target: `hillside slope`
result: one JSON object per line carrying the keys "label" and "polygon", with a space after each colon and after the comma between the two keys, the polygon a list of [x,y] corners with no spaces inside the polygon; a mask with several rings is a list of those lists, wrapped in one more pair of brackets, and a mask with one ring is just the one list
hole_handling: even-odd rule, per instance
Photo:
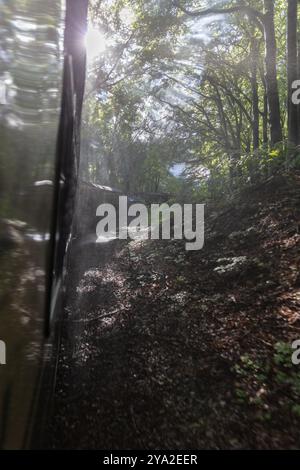
{"label": "hillside slope", "polygon": [[[104,266],[97,257],[92,260],[75,291],[70,285],[70,301],[64,323],[53,416],[49,431],[52,448],[145,448],[149,449],[220,448],[300,448],[300,367],[291,363],[291,341],[300,338],[300,175],[289,175],[271,179],[263,184],[243,192],[235,202],[218,211],[206,211],[205,247],[199,252],[186,252],[182,241],[153,241],[131,242],[116,249],[113,258],[108,252]],[[83,254],[79,253],[72,258],[72,263]]]}

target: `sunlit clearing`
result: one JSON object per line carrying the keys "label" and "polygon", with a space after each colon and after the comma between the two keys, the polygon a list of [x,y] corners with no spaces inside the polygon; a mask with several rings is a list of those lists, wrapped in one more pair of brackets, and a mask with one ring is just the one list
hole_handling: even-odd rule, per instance
{"label": "sunlit clearing", "polygon": [[88,62],[92,62],[93,61],[101,54],[105,51],[107,44],[107,42],[104,34],[98,29],[91,25],[88,29],[85,39],[85,42],[87,54],[87,58]]}

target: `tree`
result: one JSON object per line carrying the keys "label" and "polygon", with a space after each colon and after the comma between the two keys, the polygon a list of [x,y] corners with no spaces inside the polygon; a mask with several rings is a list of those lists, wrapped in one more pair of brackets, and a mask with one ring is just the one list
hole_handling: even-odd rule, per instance
{"label": "tree", "polygon": [[292,95],[293,91],[292,86],[293,83],[298,77],[297,37],[297,0],[288,0],[287,21],[287,75],[288,97],[288,142],[289,146],[293,147],[297,145],[299,128],[297,105],[292,102]]}
{"label": "tree", "polygon": [[[140,0],[135,3],[119,0],[113,9],[109,0],[104,0],[98,5],[96,18],[109,39],[110,46],[92,68],[88,95],[92,108],[99,110],[93,124],[98,130],[100,157],[111,175],[110,181],[130,191],[141,185],[154,188],[158,180],[160,189],[169,181],[166,170],[173,163],[184,163],[189,184],[197,186],[210,179],[210,187],[222,191],[231,190],[241,183],[252,181],[269,173],[284,160],[285,137],[288,133],[288,121],[286,113],[288,56],[291,50],[287,45],[291,24],[287,35],[287,3],[282,0],[275,2],[264,0],[226,0],[206,9],[202,0],[190,0],[155,2],[151,0]],[[130,24],[123,20],[123,8],[131,10],[134,19]],[[153,183],[146,184],[145,168],[151,169]],[[290,38],[290,47],[295,49],[295,39]],[[158,165],[159,157],[163,160],[162,166]],[[95,163],[95,151],[91,157]]]}
{"label": "tree", "polygon": [[281,117],[277,77],[277,62],[276,57],[277,53],[276,44],[276,40],[274,22],[274,4],[273,0],[264,0],[264,10],[265,10],[263,22],[265,35],[266,53],[265,57],[266,69],[266,81],[270,123],[271,143],[273,145],[282,141],[283,137],[280,116]]}
{"label": "tree", "polygon": [[213,7],[198,11],[190,11],[182,7],[181,2],[176,2],[185,14],[195,17],[200,17],[214,15],[230,14],[240,12],[247,15],[250,19],[254,20],[256,25],[264,29],[265,41],[265,46],[266,50],[265,55],[266,77],[266,82],[269,111],[271,142],[272,145],[282,141],[282,128],[280,118],[280,106],[278,89],[276,63],[276,40],[274,22],[274,4],[273,0],[264,0],[264,13],[263,13],[252,7],[241,2],[234,5],[222,8]]}

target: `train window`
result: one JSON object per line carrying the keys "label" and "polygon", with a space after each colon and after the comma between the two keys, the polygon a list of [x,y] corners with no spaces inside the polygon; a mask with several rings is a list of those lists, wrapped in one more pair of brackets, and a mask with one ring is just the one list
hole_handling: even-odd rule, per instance
{"label": "train window", "polygon": [[[300,287],[299,262],[300,224],[300,113],[299,109],[300,49],[300,10],[298,1],[248,0],[65,0],[1,0],[0,61],[0,448],[92,449],[186,449],[299,448],[300,396],[298,363]],[[158,457],[156,462],[188,461],[188,454]],[[104,463],[125,463],[111,453]]]}
{"label": "train window", "polygon": [[[67,184],[62,181],[64,177],[71,178],[65,169],[67,158],[68,167],[75,171],[71,161],[76,155],[59,143],[74,137],[74,124],[70,120],[69,129],[63,127],[61,112],[62,99],[69,102],[76,99],[76,85],[68,90],[72,95],[71,100],[66,98],[65,81],[73,70],[65,65],[77,60],[73,51],[64,48],[65,17],[70,18],[70,2],[30,0],[26,2],[2,0],[1,6],[0,59],[0,134],[1,138],[0,163],[0,320],[1,354],[0,407],[0,448],[21,448],[27,445],[33,423],[45,350],[44,333],[49,330],[49,310],[55,308],[56,291],[60,289],[58,279],[62,269],[58,265],[58,252],[63,259],[67,227],[66,219],[61,216],[68,197]],[[68,26],[68,35],[72,28]]]}

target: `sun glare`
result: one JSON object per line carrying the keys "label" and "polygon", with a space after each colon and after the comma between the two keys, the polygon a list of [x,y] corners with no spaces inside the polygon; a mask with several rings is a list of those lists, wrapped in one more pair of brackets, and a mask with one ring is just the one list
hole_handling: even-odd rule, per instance
{"label": "sun glare", "polygon": [[104,52],[107,45],[107,42],[104,34],[98,29],[91,25],[88,29],[85,39],[85,42],[87,54],[87,58],[88,62],[93,62],[97,57],[98,56]]}

